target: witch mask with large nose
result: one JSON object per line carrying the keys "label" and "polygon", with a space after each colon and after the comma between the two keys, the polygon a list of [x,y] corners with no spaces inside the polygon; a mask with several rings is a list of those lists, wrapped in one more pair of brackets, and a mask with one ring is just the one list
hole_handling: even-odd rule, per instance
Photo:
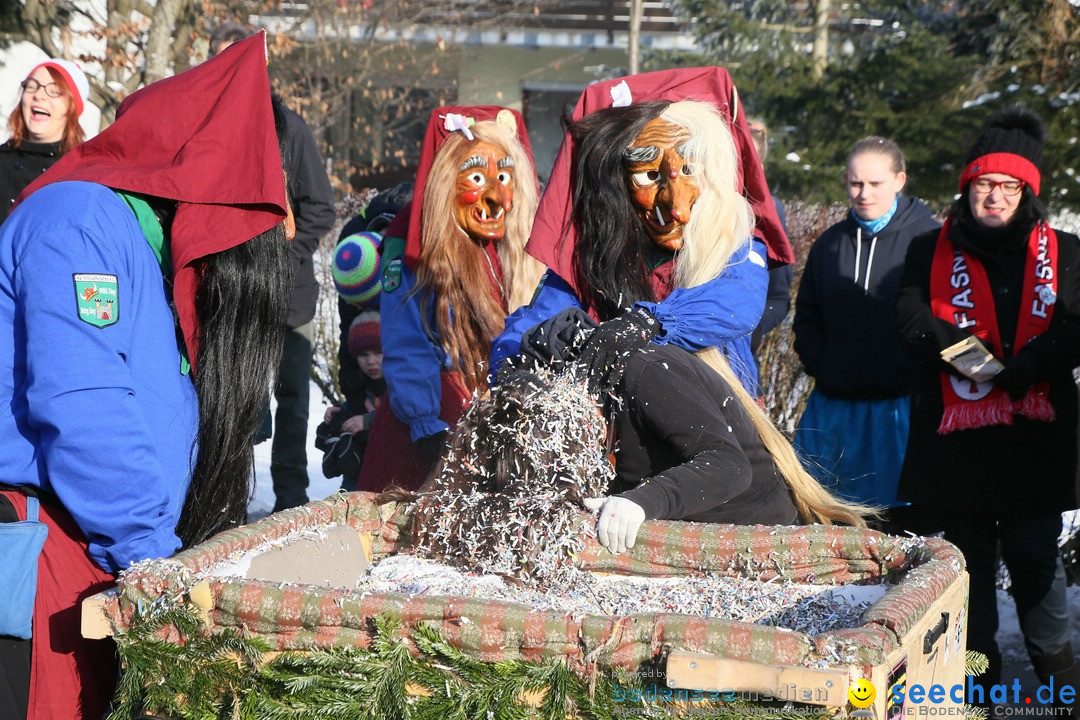
{"label": "witch mask with large nose", "polygon": [[691,136],[688,130],[659,116],[648,122],[623,156],[626,169],[628,190],[637,214],[649,235],[657,245],[669,251],[678,251],[682,247],[684,229],[690,218],[691,209],[702,192],[685,149]]}

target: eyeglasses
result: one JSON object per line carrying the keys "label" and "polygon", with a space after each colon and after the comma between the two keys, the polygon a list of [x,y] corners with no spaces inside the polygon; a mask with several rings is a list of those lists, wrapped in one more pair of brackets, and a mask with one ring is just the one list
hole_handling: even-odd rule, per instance
{"label": "eyeglasses", "polygon": [[976,178],[972,184],[976,193],[981,194],[990,194],[995,188],[1000,187],[1004,195],[1009,196],[1014,196],[1020,193],[1026,184],[1024,181],[1014,180],[995,181],[985,178]]}
{"label": "eyeglasses", "polygon": [[61,87],[55,82],[51,82],[47,84],[43,84],[33,78],[27,78],[21,85],[25,93],[35,93],[39,88],[43,88],[47,96],[55,99],[61,97],[62,93]]}

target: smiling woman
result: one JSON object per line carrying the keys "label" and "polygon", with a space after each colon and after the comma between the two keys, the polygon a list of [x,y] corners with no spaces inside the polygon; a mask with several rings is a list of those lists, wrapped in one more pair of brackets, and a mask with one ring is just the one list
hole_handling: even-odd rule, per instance
{"label": "smiling woman", "polygon": [[[1076,507],[1078,403],[1073,368],[1080,364],[1080,242],[1076,235],[1050,227],[1040,196],[1045,125],[1026,107],[1012,107],[993,115],[969,152],[958,182],[959,196],[940,231],[925,234],[911,241],[894,310],[901,340],[912,361],[911,430],[899,486],[901,497],[916,504],[924,533],[941,532],[964,553],[970,578],[968,647],[987,655],[990,667],[975,682],[986,687],[1001,682],[1002,657],[997,640],[996,558],[1000,554],[1013,581],[1013,596],[1027,653],[1042,684],[1080,686],[1080,669],[1072,647],[1065,574],[1057,542],[1062,526],[1062,512]],[[981,339],[1004,368],[990,379],[964,377],[941,361],[941,349],[975,336]],[[1077,715],[1072,702],[1055,703],[1059,715]]]}
{"label": "smiling woman", "polygon": [[90,92],[86,76],[76,64],[62,59],[51,59],[36,66],[20,85],[21,93],[20,102],[9,117],[8,128],[12,137],[0,147],[0,223],[5,219],[15,199],[24,188],[46,170],[62,155],[81,143],[85,137],[78,121]]}

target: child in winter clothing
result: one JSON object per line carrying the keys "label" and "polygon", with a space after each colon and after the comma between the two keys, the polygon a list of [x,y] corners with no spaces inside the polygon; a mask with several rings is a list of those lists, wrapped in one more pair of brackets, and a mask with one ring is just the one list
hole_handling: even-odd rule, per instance
{"label": "child in winter clothing", "polygon": [[363,394],[358,397],[347,398],[345,405],[329,407],[316,433],[316,447],[324,452],[322,467],[324,475],[329,478],[343,476],[341,489],[348,491],[356,490],[356,479],[362,463],[369,433],[379,399],[385,391],[385,382],[382,375],[382,353],[378,311],[369,310],[360,314],[351,324],[348,335],[348,352],[364,379]]}

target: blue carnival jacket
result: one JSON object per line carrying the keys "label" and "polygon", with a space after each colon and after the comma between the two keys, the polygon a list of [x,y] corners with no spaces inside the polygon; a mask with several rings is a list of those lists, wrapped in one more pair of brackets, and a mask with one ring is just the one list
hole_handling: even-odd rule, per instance
{"label": "blue carnival jacket", "polygon": [[[750,337],[764,310],[768,281],[765,244],[755,239],[735,252],[728,266],[720,276],[709,282],[693,288],[676,288],[660,302],[637,302],[634,306],[648,309],[661,324],[662,332],[652,341],[661,345],[669,343],[692,352],[714,346],[722,350],[746,389],[755,397],[758,393],[757,370],[750,348]],[[507,318],[504,332],[493,341],[491,357],[491,377],[507,357],[518,354],[522,335],[540,322],[569,307],[582,307],[582,303],[568,283],[552,271],[547,271],[531,304],[517,310]]]}
{"label": "blue carnival jacket", "polygon": [[188,486],[197,424],[197,401],[191,380],[180,372],[181,355],[161,268],[130,208],[110,189],[93,183],[63,182],[44,187],[23,202],[0,228],[0,406],[0,482],[39,488],[56,496],[88,539],[90,555],[101,568],[114,573],[140,559],[171,556],[181,545],[174,531]]}
{"label": "blue carnival jacket", "polygon": [[[422,294],[414,292],[416,281],[415,273],[398,258],[384,255],[383,261],[386,265],[380,301],[380,330],[383,353],[383,375],[386,382],[391,409],[398,420],[410,426],[411,441],[449,429],[448,425],[439,418],[441,407],[441,371],[454,369],[449,358],[437,340],[425,327],[435,334],[436,323],[433,303],[425,303]],[[395,277],[392,283],[386,280],[388,271]],[[383,246],[392,253],[393,239],[389,247]]]}

